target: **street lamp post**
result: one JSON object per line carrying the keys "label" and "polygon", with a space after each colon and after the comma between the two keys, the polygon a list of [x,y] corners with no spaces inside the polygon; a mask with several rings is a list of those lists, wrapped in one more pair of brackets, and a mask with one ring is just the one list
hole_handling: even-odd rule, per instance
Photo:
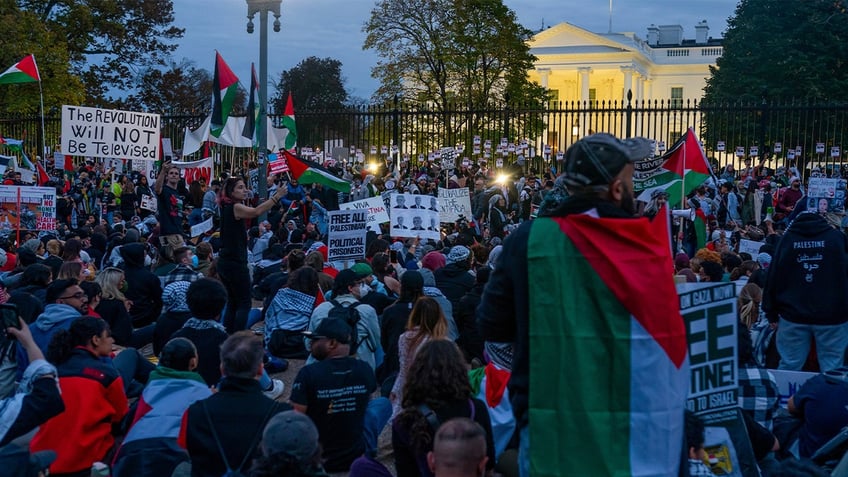
{"label": "street lamp post", "polygon": [[[259,80],[258,154],[259,196],[261,201],[267,198],[267,163],[266,159],[267,149],[267,89],[268,67],[268,13],[272,12],[275,18],[274,25],[274,31],[279,32],[281,27],[280,18],[280,12],[282,0],[246,0],[248,8],[248,14],[247,33],[252,34],[254,29],[253,18],[258,11],[260,18],[260,45]],[[265,218],[264,213],[260,220]]]}

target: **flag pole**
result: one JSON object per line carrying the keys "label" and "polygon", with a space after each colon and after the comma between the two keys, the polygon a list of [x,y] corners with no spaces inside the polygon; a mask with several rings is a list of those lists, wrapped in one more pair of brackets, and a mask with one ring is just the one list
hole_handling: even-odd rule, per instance
{"label": "flag pole", "polygon": [[[46,136],[44,114],[43,91],[41,78],[39,72],[39,82],[38,80],[40,94],[41,124],[42,148],[41,150],[42,166],[47,171],[46,162],[46,157],[47,155],[45,151],[47,147],[46,142]],[[40,174],[37,170],[35,174]]]}

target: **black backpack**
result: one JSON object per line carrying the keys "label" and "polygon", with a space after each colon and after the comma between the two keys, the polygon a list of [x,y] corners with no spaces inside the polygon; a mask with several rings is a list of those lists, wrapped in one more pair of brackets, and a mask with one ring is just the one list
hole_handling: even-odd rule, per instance
{"label": "black backpack", "polygon": [[367,331],[365,332],[363,337],[359,338],[359,329],[358,325],[361,319],[359,312],[355,309],[362,303],[357,303],[347,306],[340,304],[337,300],[333,299],[329,302],[334,306],[330,310],[326,319],[338,319],[342,320],[350,326],[352,330],[350,349],[350,355],[356,355],[358,348],[364,341],[371,352],[375,351],[376,347],[372,342]]}

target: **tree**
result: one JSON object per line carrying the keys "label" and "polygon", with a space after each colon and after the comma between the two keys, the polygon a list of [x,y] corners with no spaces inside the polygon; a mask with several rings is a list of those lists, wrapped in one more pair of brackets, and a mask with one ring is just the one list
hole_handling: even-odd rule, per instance
{"label": "tree", "polygon": [[705,102],[714,104],[724,101],[759,101],[764,97],[769,100],[848,100],[848,17],[845,0],[776,2],[772,0],[741,0],[729,22],[723,41],[723,53],[712,70],[705,89]]}
{"label": "tree", "polygon": [[[495,124],[496,120],[484,114],[469,113],[519,103],[531,109],[540,109],[547,95],[544,89],[528,80],[527,75],[535,60],[527,44],[532,32],[518,24],[515,14],[499,0],[379,0],[364,28],[367,35],[363,48],[375,50],[381,58],[371,74],[382,83],[375,96],[387,102],[397,94],[402,100],[431,105],[438,114],[432,118],[441,128],[458,138],[464,129],[479,132],[500,129]],[[470,114],[454,115],[449,112],[458,105]],[[526,121],[541,124],[536,116],[525,115]]]}
{"label": "tree", "polygon": [[280,79],[275,85],[275,94],[271,101],[274,110],[283,113],[289,91],[292,93],[293,104],[296,110],[315,110],[341,109],[349,97],[344,85],[344,79],[341,74],[341,62],[331,58],[319,58],[312,56],[303,60],[293,68],[282,72]]}
{"label": "tree", "polygon": [[73,71],[82,79],[86,89],[88,104],[96,106],[107,106],[111,105],[110,91],[130,90],[136,77],[149,67],[164,66],[169,54],[178,46],[170,42],[182,37],[184,30],[173,26],[173,0],[17,0],[21,10],[34,14],[48,31],[55,33],[58,40],[65,43]]}
{"label": "tree", "polygon": [[[46,114],[57,111],[62,104],[81,104],[84,97],[84,88],[79,78],[71,74],[68,62],[69,54],[61,36],[50,30],[32,13],[22,12],[12,0],[3,0],[0,4],[0,30],[3,34],[0,38],[0,72],[19,61],[28,54],[34,54],[41,78]],[[40,107],[39,86],[36,82],[23,84],[3,85],[0,89],[0,110],[12,113],[37,113]]]}
{"label": "tree", "polygon": [[212,76],[208,70],[196,68],[191,61],[185,60],[181,63],[172,63],[166,71],[152,68],[142,74],[137,85],[137,94],[131,95],[121,102],[120,106],[132,109],[145,109],[152,112],[167,113],[172,111],[185,113],[205,111],[209,109],[212,84]]}

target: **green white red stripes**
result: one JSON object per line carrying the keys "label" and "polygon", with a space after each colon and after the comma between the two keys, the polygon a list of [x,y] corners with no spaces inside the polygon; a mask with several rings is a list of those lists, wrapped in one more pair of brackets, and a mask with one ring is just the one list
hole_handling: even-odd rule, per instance
{"label": "green white red stripes", "polygon": [[308,184],[313,183],[318,183],[335,190],[347,193],[349,193],[351,187],[349,182],[332,174],[331,172],[318,164],[298,157],[286,150],[282,150],[282,154],[286,161],[291,175],[300,182]]}
{"label": "green white red stripes", "polygon": [[529,409],[531,474],[535,476],[661,476],[676,475],[683,449],[683,412],[687,390],[688,370],[685,331],[676,300],[666,219],[599,219],[584,215],[534,220],[530,233],[527,264],[530,275],[530,378]]}
{"label": "green white red stripes", "polygon": [[37,82],[41,81],[34,55],[30,54],[17,63],[13,65],[0,75],[0,84],[11,84],[18,83]]}

